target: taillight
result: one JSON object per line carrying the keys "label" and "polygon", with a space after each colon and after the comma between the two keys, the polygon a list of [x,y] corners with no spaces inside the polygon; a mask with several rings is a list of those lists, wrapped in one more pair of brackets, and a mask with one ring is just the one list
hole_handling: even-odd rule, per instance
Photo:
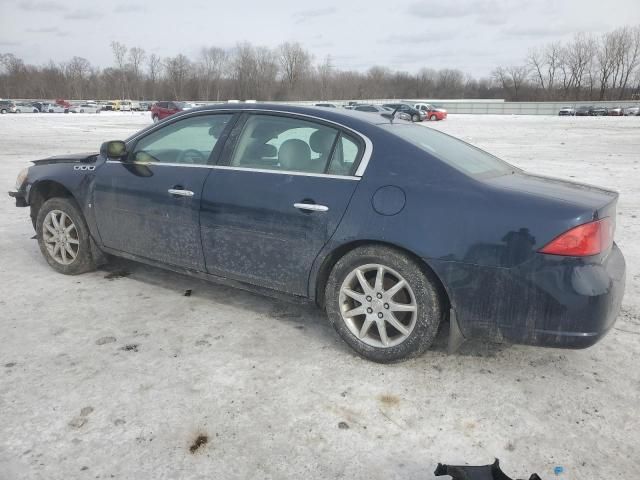
{"label": "taillight", "polygon": [[580,225],[571,229],[555,238],[540,250],[541,253],[566,256],[589,256],[598,254],[612,246],[614,225],[610,218],[603,219]]}

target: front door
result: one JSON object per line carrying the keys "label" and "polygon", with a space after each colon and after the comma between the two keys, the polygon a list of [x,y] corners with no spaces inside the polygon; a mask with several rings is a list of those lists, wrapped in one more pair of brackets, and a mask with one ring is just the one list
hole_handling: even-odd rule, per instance
{"label": "front door", "polygon": [[211,273],[298,295],[306,295],[310,269],[317,255],[336,229],[358,184],[359,177],[352,176],[364,148],[360,139],[335,127],[294,117],[255,113],[238,123],[230,138],[237,138],[225,159],[225,165],[216,166],[204,185],[201,212],[201,232],[207,270]]}
{"label": "front door", "polygon": [[202,271],[206,271],[200,238],[199,217],[202,188],[219,149],[217,145],[232,117],[230,114],[207,114],[183,118],[151,131],[128,146],[129,154],[125,160],[109,160],[97,171],[94,198],[94,204],[98,229],[103,245],[111,249],[167,264]]}

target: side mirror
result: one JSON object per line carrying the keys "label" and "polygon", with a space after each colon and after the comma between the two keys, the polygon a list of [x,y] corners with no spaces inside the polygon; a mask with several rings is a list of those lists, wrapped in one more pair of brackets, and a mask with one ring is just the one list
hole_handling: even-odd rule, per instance
{"label": "side mirror", "polygon": [[122,159],[127,153],[126,148],[126,144],[122,141],[116,140],[114,141],[109,141],[103,143],[100,149],[100,153],[110,159]]}

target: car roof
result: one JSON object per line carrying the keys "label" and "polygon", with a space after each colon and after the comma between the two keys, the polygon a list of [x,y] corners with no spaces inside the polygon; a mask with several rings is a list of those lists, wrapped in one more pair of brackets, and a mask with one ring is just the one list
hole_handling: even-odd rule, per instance
{"label": "car roof", "polygon": [[377,125],[390,123],[388,119],[382,116],[378,117],[367,112],[361,112],[349,109],[328,109],[323,107],[290,105],[265,103],[230,103],[226,104],[215,104],[198,107],[188,110],[189,115],[199,111],[214,111],[218,110],[231,111],[267,111],[305,115],[311,116],[329,121],[341,123],[342,122],[346,123],[363,122],[368,124]]}

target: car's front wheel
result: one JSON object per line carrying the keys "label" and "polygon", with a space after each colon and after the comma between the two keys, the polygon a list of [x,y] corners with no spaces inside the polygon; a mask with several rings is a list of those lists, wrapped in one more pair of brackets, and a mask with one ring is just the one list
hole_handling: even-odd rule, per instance
{"label": "car's front wheel", "polygon": [[419,122],[420,120],[420,116],[417,114],[413,114],[412,119],[413,122]]}
{"label": "car's front wheel", "polygon": [[74,200],[66,197],[60,198],[55,197],[48,200],[42,205],[38,213],[36,223],[36,231],[40,250],[50,266],[60,273],[72,275],[83,273],[95,269],[95,262],[91,253],[89,231],[81,211]]}
{"label": "car's front wheel", "polygon": [[430,120],[433,121],[437,121],[438,117],[437,119],[437,116],[434,114],[430,116]]}
{"label": "car's front wheel", "polygon": [[157,115],[155,115],[152,117],[153,123],[158,123],[159,119]]}
{"label": "car's front wheel", "polygon": [[328,280],[325,293],[327,315],[340,336],[360,355],[375,362],[386,363],[403,360],[419,355],[429,348],[435,338],[442,315],[442,308],[435,281],[428,277],[415,260],[400,251],[386,247],[373,245],[358,248],[348,253],[336,263]]}

